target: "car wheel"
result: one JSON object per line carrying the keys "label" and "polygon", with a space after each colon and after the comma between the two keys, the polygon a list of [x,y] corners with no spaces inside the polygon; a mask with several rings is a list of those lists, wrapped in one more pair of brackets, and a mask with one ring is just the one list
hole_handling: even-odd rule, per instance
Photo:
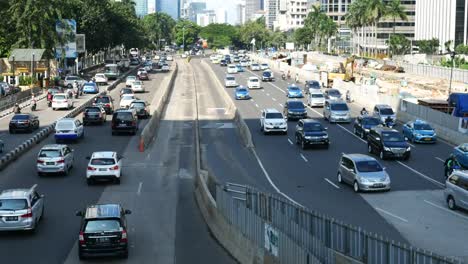
{"label": "car wheel", "polygon": [[447,204],[448,208],[452,210],[456,210],[457,208],[457,206],[453,197],[451,196],[450,195],[447,199]]}
{"label": "car wheel", "polygon": [[9,129],[9,133],[12,134],[16,133],[15,132],[13,129]]}
{"label": "car wheel", "polygon": [[301,140],[301,147],[304,151],[306,149],[307,145],[306,145],[304,140]]}
{"label": "car wheel", "polygon": [[356,180],[353,185],[353,188],[354,192],[358,193],[360,191],[358,182]]}
{"label": "car wheel", "polygon": [[383,150],[381,150],[379,154],[379,158],[382,160],[386,160],[384,159],[386,158]]}
{"label": "car wheel", "polygon": [[68,176],[69,174],[69,172],[70,168],[68,167],[64,169],[64,173],[63,174],[64,176]]}
{"label": "car wheel", "polygon": [[53,111],[57,110],[55,109],[57,108],[52,108]]}
{"label": "car wheel", "polygon": [[342,183],[342,178],[341,173],[338,173],[337,176],[338,183]]}
{"label": "car wheel", "polygon": [[91,178],[87,178],[87,185],[92,185],[93,184],[93,180]]}
{"label": "car wheel", "polygon": [[361,139],[364,139],[365,137],[365,135],[363,131],[361,131],[360,134]]}
{"label": "car wheel", "polygon": [[80,260],[85,260],[85,258],[81,251],[82,250],[78,250],[78,255]]}
{"label": "car wheel", "polygon": [[373,151],[372,147],[369,143],[368,145],[368,153],[372,153]]}
{"label": "car wheel", "polygon": [[357,130],[354,126],[353,128],[353,132],[356,136],[358,134]]}

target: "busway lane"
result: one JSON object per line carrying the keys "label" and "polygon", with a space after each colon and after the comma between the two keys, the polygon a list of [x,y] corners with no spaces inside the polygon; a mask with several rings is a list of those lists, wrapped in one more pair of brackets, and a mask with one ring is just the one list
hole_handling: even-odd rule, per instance
{"label": "busway lane", "polygon": [[[22,156],[3,171],[0,176],[0,190],[15,188],[23,188],[38,184],[38,191],[45,195],[45,217],[34,234],[29,234],[21,232],[0,233],[0,252],[5,262],[14,263],[63,263],[73,245],[76,242],[80,219],[76,217],[74,212],[96,202],[104,190],[110,183],[99,184],[88,186],[85,177],[87,162],[85,158],[95,151],[116,151],[120,153],[125,150],[132,136],[125,135],[111,136],[110,124],[111,116],[109,116],[105,125],[85,126],[85,138],[73,144],[69,144],[74,151],[75,158],[74,167],[68,176],[49,176],[38,178],[36,170],[36,160],[37,154],[42,146],[55,143],[53,136],[50,136]],[[165,74],[150,74],[151,80],[145,82],[148,93],[136,95],[141,99],[151,101]],[[120,89],[126,85],[122,83],[110,93],[118,109]],[[148,120],[141,120],[139,124],[139,134]],[[126,186],[126,181],[123,177],[121,185]],[[125,177],[125,168],[122,173]]]}

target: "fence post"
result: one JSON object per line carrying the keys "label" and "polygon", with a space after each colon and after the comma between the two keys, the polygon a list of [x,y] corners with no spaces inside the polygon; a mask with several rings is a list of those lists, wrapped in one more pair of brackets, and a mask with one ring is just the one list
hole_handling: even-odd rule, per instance
{"label": "fence post", "polygon": [[349,226],[344,224],[345,223],[341,223],[341,224],[344,228],[345,232],[344,233],[344,250],[345,255],[349,255],[350,251],[350,246],[349,239],[350,241],[350,236],[349,234],[350,230]]}
{"label": "fence post", "polygon": [[359,227],[359,231],[364,237],[363,249],[362,254],[362,259],[363,263],[367,263],[368,257],[368,235],[366,231],[361,230],[361,227]]}

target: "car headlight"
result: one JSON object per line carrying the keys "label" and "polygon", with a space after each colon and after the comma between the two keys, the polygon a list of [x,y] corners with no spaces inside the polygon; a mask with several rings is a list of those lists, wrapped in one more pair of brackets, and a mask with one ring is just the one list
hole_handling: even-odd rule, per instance
{"label": "car headlight", "polygon": [[433,133],[433,137],[436,137],[438,135],[435,133]]}
{"label": "car headlight", "polygon": [[409,145],[406,150],[407,151],[411,151],[411,147]]}
{"label": "car headlight", "polygon": [[360,181],[363,183],[370,183],[370,182],[367,178],[361,177],[360,176]]}
{"label": "car headlight", "polygon": [[387,175],[384,181],[385,182],[390,183],[390,177]]}
{"label": "car headlight", "polygon": [[311,139],[313,138],[310,136],[305,136],[305,138],[310,140]]}
{"label": "car headlight", "polygon": [[414,136],[417,137],[422,137],[422,135],[418,133],[415,133]]}
{"label": "car headlight", "polygon": [[328,139],[328,135],[326,134],[321,137],[326,139],[327,137]]}
{"label": "car headlight", "polygon": [[384,147],[384,150],[387,151],[391,151],[391,149],[387,147]]}
{"label": "car headlight", "polygon": [[364,129],[364,130],[367,134],[370,130],[371,129]]}

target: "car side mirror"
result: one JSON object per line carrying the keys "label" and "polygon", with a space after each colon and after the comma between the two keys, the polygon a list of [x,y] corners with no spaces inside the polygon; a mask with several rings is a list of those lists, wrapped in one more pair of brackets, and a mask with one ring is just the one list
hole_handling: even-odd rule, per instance
{"label": "car side mirror", "polygon": [[381,139],[378,137],[374,138],[378,141]]}
{"label": "car side mirror", "polygon": [[88,160],[90,160],[90,157],[88,156],[85,158]]}
{"label": "car side mirror", "polygon": [[328,127],[325,127],[324,130],[328,130]]}
{"label": "car side mirror", "polygon": [[405,137],[405,141],[408,141],[409,140],[408,137]]}
{"label": "car side mirror", "polygon": [[83,216],[83,212],[81,211],[76,211],[75,215],[78,216]]}
{"label": "car side mirror", "polygon": [[124,212],[126,215],[127,213],[127,215],[132,213],[131,210],[126,209]]}
{"label": "car side mirror", "polygon": [[45,198],[45,196],[46,195],[42,194],[41,193],[40,198]]}
{"label": "car side mirror", "polygon": [[381,168],[384,170],[386,170],[386,167]]}

